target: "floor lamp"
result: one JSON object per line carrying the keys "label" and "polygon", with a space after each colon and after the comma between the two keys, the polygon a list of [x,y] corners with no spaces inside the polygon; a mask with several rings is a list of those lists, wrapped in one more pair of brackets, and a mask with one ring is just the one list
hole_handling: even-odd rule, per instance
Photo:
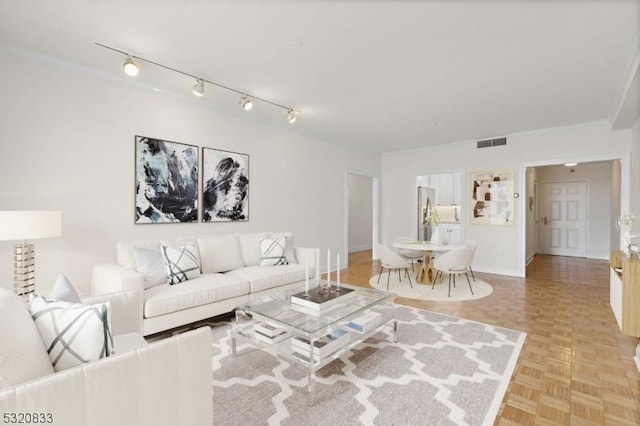
{"label": "floor lamp", "polygon": [[33,244],[27,242],[27,240],[43,238],[57,237],[61,235],[61,213],[57,211],[0,211],[0,240],[8,241],[17,240],[21,241],[14,246],[13,266],[14,270],[14,290],[16,294],[26,300],[35,290],[35,256]]}

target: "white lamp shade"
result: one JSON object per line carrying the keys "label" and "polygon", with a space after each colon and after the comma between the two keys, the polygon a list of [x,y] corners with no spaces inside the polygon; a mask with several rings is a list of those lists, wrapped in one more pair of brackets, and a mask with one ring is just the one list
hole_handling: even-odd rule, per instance
{"label": "white lamp shade", "polygon": [[0,240],[25,240],[55,237],[61,236],[61,212],[57,211],[0,211]]}

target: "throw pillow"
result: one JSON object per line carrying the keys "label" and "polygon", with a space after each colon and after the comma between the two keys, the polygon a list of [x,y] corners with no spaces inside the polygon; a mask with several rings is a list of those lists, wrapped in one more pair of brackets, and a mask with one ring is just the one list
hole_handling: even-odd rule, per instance
{"label": "throw pillow", "polygon": [[53,285],[49,294],[49,298],[62,301],[73,303],[81,303],[80,297],[75,289],[65,275],[59,274],[56,280]]}
{"label": "throw pillow", "polygon": [[284,265],[288,264],[286,257],[286,237],[281,237],[277,238],[264,238],[260,240],[261,258],[260,266],[267,266]]}
{"label": "throw pillow", "polygon": [[200,275],[200,263],[198,249],[195,243],[189,243],[181,247],[174,247],[163,245],[162,250],[163,259],[166,270],[167,280],[168,284],[172,285],[180,283],[196,277]]}
{"label": "throw pillow", "polygon": [[32,296],[30,303],[31,314],[55,371],[61,371],[78,365],[110,356],[113,351],[113,340],[111,332],[110,303],[104,303],[93,305],[88,305],[59,301],[38,296]]}
{"label": "throw pillow", "polygon": [[295,257],[294,246],[293,248],[294,242],[294,237],[293,232],[273,232],[268,235],[272,238],[285,237],[287,241],[286,246],[286,250],[285,252],[288,264],[298,264],[297,260]]}
{"label": "throw pillow", "polygon": [[136,271],[143,275],[144,284],[144,288],[147,289],[157,285],[162,284],[167,282],[167,272],[163,260],[163,256],[160,249],[133,248],[134,257],[136,265]]}

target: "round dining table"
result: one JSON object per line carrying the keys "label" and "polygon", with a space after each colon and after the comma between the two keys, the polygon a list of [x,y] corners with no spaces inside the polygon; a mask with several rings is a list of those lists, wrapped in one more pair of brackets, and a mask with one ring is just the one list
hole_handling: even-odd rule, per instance
{"label": "round dining table", "polygon": [[423,284],[431,284],[435,278],[435,275],[432,260],[433,252],[446,252],[458,248],[463,248],[465,245],[455,244],[449,244],[445,245],[439,244],[433,244],[428,241],[401,241],[391,244],[394,248],[410,250],[423,250],[423,261],[416,276],[416,282]]}

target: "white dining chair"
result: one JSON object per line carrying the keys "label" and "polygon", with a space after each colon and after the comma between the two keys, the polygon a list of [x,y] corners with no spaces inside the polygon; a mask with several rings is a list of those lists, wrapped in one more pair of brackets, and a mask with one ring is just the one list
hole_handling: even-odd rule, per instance
{"label": "white dining chair", "polygon": [[[398,249],[397,252],[407,260],[411,262],[412,271],[414,271],[414,262],[416,261],[420,262],[423,257],[423,250]],[[397,237],[394,241],[394,243],[399,242],[405,242],[414,240],[410,237],[403,236]]]}
{"label": "white dining chair", "polygon": [[471,260],[469,264],[469,270],[471,273],[474,282],[475,280],[475,276],[471,266],[471,263],[475,254],[477,245],[477,241],[475,240],[465,240],[463,243],[464,246],[473,250],[473,254]]}
{"label": "white dining chair", "polygon": [[433,281],[432,288],[433,290],[439,276],[441,276],[445,272],[449,274],[448,289],[448,296],[450,298],[452,278],[455,289],[455,281],[456,275],[465,274],[472,295],[474,294],[468,275],[469,266],[473,257],[474,249],[465,247],[461,247],[448,251],[435,260],[434,267],[436,270],[436,275]]}
{"label": "white dining chair", "polygon": [[389,288],[390,275],[392,270],[397,270],[399,279],[401,283],[401,270],[404,270],[412,289],[413,288],[408,270],[410,263],[400,255],[389,248],[381,244],[376,244],[376,248],[379,260],[381,264],[380,271],[377,282],[379,283],[381,275],[382,275],[385,268],[388,270],[387,287],[387,291]]}

